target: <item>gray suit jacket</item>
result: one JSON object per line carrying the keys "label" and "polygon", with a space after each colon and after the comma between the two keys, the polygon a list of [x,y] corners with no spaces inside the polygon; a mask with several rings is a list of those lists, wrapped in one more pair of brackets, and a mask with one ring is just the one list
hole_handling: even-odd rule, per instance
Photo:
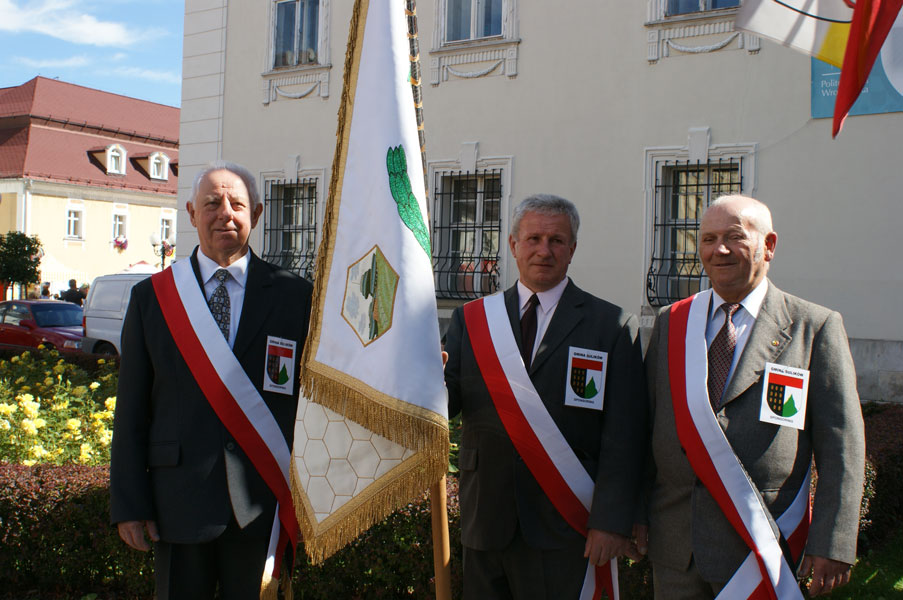
{"label": "gray suit jacket", "polygon": [[[784,293],[770,283],[757,319],[727,389],[717,416],[724,433],[775,519],[792,503],[814,455],[819,477],[806,553],[854,563],[864,472],[864,433],[855,372],[840,314]],[[688,567],[692,555],[702,576],[710,582],[726,582],[748,553],[748,548],[723,515],[716,502],[694,474],[676,433],[668,369],[668,309],[663,309],[656,320],[645,361],[652,416],[652,454],[656,470],[649,500],[649,555],[653,563],[681,569]],[[766,361],[810,370],[805,429],[801,430],[759,422],[763,374]]]}
{"label": "gray suit jacket", "polygon": [[[641,351],[636,318],[614,305],[582,291],[570,281],[563,294],[530,368],[530,376],[549,413],[596,484],[588,527],[630,534],[644,455],[643,433],[645,414]],[[500,550],[510,542],[518,525],[525,539],[536,548],[552,549],[582,543],[583,539],[559,515],[517,453],[500,420],[477,365],[463,318],[461,307],[454,313],[445,344],[450,357],[445,369],[450,416],[463,413],[463,434],[459,457],[463,545],[479,550]],[[603,412],[564,406],[569,346],[606,351],[609,360]],[[505,291],[505,303],[517,344],[521,345],[517,286]]]}

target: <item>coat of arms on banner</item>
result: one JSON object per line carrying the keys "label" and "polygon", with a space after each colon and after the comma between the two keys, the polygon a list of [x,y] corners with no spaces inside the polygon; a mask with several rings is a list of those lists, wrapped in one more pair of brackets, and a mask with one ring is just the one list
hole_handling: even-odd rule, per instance
{"label": "coat of arms on banner", "polygon": [[766,363],[760,419],[761,421],[800,429],[804,429],[809,375],[808,370],[770,363]]}
{"label": "coat of arms on banner", "polygon": [[567,380],[565,394],[565,405],[598,410],[602,410],[607,366],[607,353],[599,351],[574,347],[570,347],[569,352]]}
{"label": "coat of arms on banner", "polygon": [[355,332],[365,347],[391,328],[394,309],[395,296],[399,280],[399,276],[391,266],[378,246],[374,246],[366,255],[348,267],[342,315]]}
{"label": "coat of arms on banner", "polygon": [[267,391],[291,394],[293,389],[296,345],[294,341],[268,335],[267,342],[267,353],[265,367],[265,372],[263,388]]}

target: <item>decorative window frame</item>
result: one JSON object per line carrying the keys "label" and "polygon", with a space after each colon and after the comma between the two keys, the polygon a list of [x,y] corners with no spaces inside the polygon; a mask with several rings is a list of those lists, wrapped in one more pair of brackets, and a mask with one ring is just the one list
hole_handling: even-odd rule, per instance
{"label": "decorative window frame", "polygon": [[667,0],[647,0],[647,59],[650,64],[655,64],[659,59],[670,57],[673,51],[676,55],[689,54],[701,54],[719,51],[725,49],[744,49],[750,54],[756,54],[762,48],[759,36],[735,30],[734,23],[739,8],[735,7],[669,16],[667,14]]}
{"label": "decorative window frame", "polygon": [[269,0],[266,37],[267,45],[261,77],[262,104],[267,105],[278,100],[298,100],[310,97],[328,98],[329,94],[330,75],[332,67],[330,60],[330,38],[331,4],[333,0],[319,0],[318,17],[318,40],[317,49],[318,63],[279,67],[274,67],[275,51],[276,0]]}
{"label": "decorative window frame", "polygon": [[[648,302],[645,291],[646,272],[653,258],[654,248],[654,234],[653,229],[656,219],[655,206],[656,181],[660,178],[662,169],[677,162],[697,162],[707,164],[721,160],[741,159],[741,194],[755,196],[757,185],[757,167],[758,143],[711,144],[711,133],[708,126],[688,129],[688,144],[683,146],[646,147],[644,154],[644,186],[645,206],[643,279],[641,307],[641,325],[651,327],[656,309]],[[708,279],[703,275],[704,282]]]}
{"label": "decorative window frame", "polygon": [[[111,216],[111,246],[117,237],[121,236],[127,240],[129,233],[129,205],[127,204],[114,203],[113,206]],[[122,231],[118,234],[116,230],[117,224],[117,217],[122,217]]]}
{"label": "decorative window frame", "polygon": [[[85,216],[85,204],[81,201],[70,199],[67,203],[65,217],[66,215],[64,234],[63,239],[68,242],[84,242],[86,229]],[[69,224],[71,220],[70,213],[78,213],[77,223],[78,221],[78,230],[74,235],[70,233],[70,229]]]}
{"label": "decorative window frame", "polygon": [[[111,144],[105,148],[105,164],[106,172],[109,176],[113,174],[120,175],[126,175],[127,153],[124,147],[119,144]],[[120,169],[113,168],[113,163],[114,157],[118,157],[120,160]]]}
{"label": "decorative window frame", "polygon": [[[169,164],[170,160],[168,156],[165,153],[157,151],[150,154],[148,158],[148,167],[147,169],[149,178],[151,179],[163,181],[168,181]],[[160,173],[155,173],[155,164],[161,164]]]}
{"label": "decorative window frame", "polygon": [[473,79],[492,76],[506,76],[510,79],[517,76],[518,64],[519,32],[517,0],[502,0],[502,35],[490,37],[446,42],[446,31],[447,0],[435,0],[435,14],[433,30],[432,47],[430,51],[430,82],[434,87],[452,79]]}
{"label": "decorative window frame", "polygon": [[[177,211],[169,208],[161,208],[161,211],[159,221],[159,228],[158,228],[161,241],[167,241],[171,239],[174,240],[176,236],[177,216]],[[164,236],[164,230],[163,226],[165,220],[170,223],[170,231],[169,236]]]}
{"label": "decorative window frame", "polygon": [[[510,230],[510,215],[513,208],[511,203],[512,193],[512,176],[513,156],[479,157],[479,142],[466,142],[461,144],[461,151],[456,159],[427,161],[428,187],[427,198],[430,208],[430,215],[434,214],[434,202],[432,184],[436,179],[437,175],[447,173],[474,173],[478,171],[501,170],[501,196],[499,210],[499,218],[500,224],[498,270],[500,281],[500,286],[503,290],[510,279],[509,272],[513,267],[507,247],[507,240]],[[434,225],[430,223],[431,230]]]}

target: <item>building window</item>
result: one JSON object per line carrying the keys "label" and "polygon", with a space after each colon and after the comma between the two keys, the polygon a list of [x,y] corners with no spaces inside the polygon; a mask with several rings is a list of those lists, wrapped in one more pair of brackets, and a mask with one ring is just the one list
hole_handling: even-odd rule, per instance
{"label": "building window", "polygon": [[274,68],[318,63],[319,0],[286,0],[276,2],[275,11],[274,50]]}
{"label": "building window", "polygon": [[126,172],[126,162],[127,154],[124,148],[118,144],[114,144],[106,147],[106,162],[107,174],[120,174],[124,175]]}
{"label": "building window", "polygon": [[708,287],[697,252],[697,236],[702,212],[712,201],[725,194],[741,193],[743,189],[743,158],[730,158],[705,161],[678,161],[661,163],[657,166],[654,190],[654,221],[652,231],[652,255],[647,275],[646,297],[651,306],[667,305],[687,297]]}
{"label": "building window", "polygon": [[67,212],[67,218],[66,237],[73,239],[83,239],[83,211],[76,209],[69,209]]}
{"label": "building window", "polygon": [[164,241],[169,240],[171,235],[173,234],[173,220],[169,218],[162,218],[160,224],[160,239]]}
{"label": "building window", "polygon": [[469,299],[498,291],[500,283],[499,254],[502,242],[501,223],[502,169],[490,169],[471,172],[435,172],[432,244],[436,291],[438,298]]}
{"label": "building window", "polygon": [[738,7],[740,4],[740,0],[668,0],[667,15],[675,15]]}
{"label": "building window", "polygon": [[273,180],[266,183],[264,219],[264,259],[296,273],[308,279],[313,279],[317,245],[317,216],[318,178],[305,178],[293,181]]}
{"label": "building window", "polygon": [[153,152],[149,158],[149,172],[150,178],[164,181],[168,180],[168,173],[169,159],[163,152]]}
{"label": "building window", "polygon": [[448,42],[497,36],[502,35],[502,0],[447,0],[446,23],[446,41]]}

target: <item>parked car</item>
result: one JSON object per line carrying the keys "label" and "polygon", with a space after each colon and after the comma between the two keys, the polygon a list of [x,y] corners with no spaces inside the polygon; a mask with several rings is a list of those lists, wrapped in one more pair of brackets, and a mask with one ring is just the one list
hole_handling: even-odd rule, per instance
{"label": "parked car", "polygon": [[0,302],[0,344],[7,346],[36,347],[42,344],[46,347],[56,349],[62,352],[75,352],[80,350],[83,335],[82,322],[83,311],[81,307],[69,302],[49,300],[15,300]]}
{"label": "parked car", "polygon": [[93,281],[84,304],[84,338],[82,346],[85,352],[116,355],[120,354],[120,339],[123,321],[129,302],[132,287],[147,277],[150,273],[118,273],[98,277]]}

